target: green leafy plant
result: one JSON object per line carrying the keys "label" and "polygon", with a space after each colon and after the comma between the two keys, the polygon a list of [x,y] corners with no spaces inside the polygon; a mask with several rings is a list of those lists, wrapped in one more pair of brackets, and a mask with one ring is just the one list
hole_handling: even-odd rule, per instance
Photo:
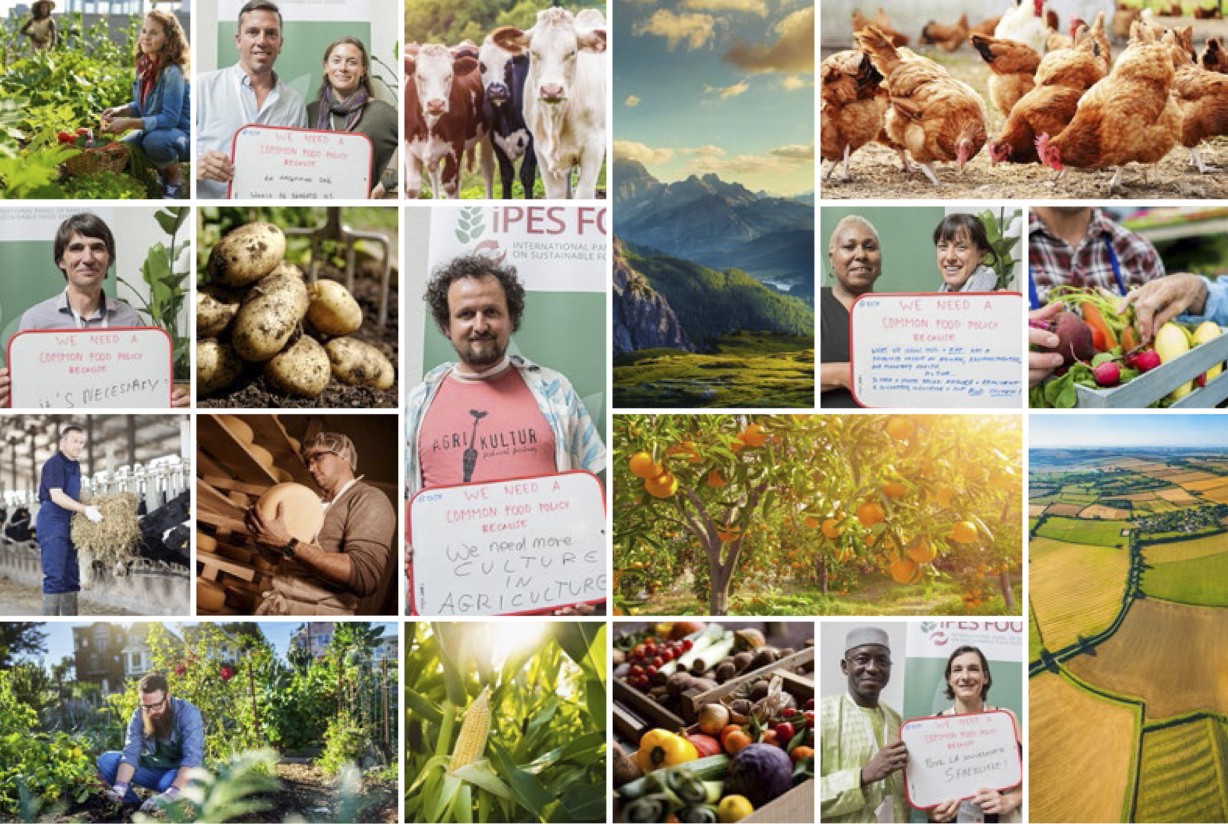
{"label": "green leafy plant", "polygon": [[368,744],[366,732],[363,726],[347,711],[343,711],[331,718],[324,736],[325,747],[316,764],[329,775],[338,775],[347,764],[359,762]]}
{"label": "green leafy plant", "polygon": [[1019,238],[1006,236],[1013,218],[1017,217],[1018,212],[1002,207],[996,215],[988,208],[978,215],[985,229],[990,246],[996,254],[989,264],[997,276],[996,289],[1001,290],[1010,288],[1014,273],[1014,267],[1020,261],[1012,256],[1012,249],[1019,243]]}
{"label": "green leafy plant", "polygon": [[280,789],[280,781],[271,775],[278,760],[277,754],[273,750],[262,749],[238,753],[228,759],[215,771],[200,769],[193,771],[192,783],[183,792],[180,800],[164,809],[158,818],[136,813],[133,820],[139,822],[149,822],[163,820],[174,822],[227,822],[243,820],[262,820],[256,815],[269,809],[271,805],[265,796]]}
{"label": "green leafy plant", "polygon": [[[149,296],[141,308],[157,326],[165,330],[172,340],[175,380],[188,380],[190,373],[189,349],[191,336],[180,331],[180,319],[187,294],[186,282],[190,274],[189,238],[178,240],[179,233],[190,213],[189,207],[169,207],[156,213],[155,218],[163,230],[170,238],[170,245],[158,241],[149,249],[141,270],[142,276],[149,288]],[[132,288],[122,277],[118,281]]]}

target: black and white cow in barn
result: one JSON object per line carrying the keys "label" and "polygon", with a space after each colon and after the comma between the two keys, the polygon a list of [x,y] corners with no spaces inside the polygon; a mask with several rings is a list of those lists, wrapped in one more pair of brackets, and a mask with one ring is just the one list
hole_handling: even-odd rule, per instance
{"label": "black and white cow in barn", "polygon": [[579,168],[579,179],[574,192],[575,197],[589,199],[595,197],[596,185],[605,156],[607,68],[604,53],[606,46],[606,30],[601,13],[586,9],[575,16],[563,8],[553,7],[539,11],[535,26],[526,32],[510,26],[497,29],[490,35],[494,43],[513,54],[529,53],[530,61],[524,96],[524,118],[533,136],[535,152],[547,198],[559,199],[571,196],[570,182],[572,170]]}
{"label": "black and white cow in barn", "polygon": [[483,41],[479,54],[480,71],[484,90],[482,114],[488,129],[495,158],[498,163],[503,199],[511,199],[513,183],[516,176],[515,163],[520,160],[519,177],[526,198],[532,198],[537,169],[537,161],[533,147],[533,139],[524,118],[524,90],[529,68],[529,53],[514,54],[499,46],[489,34]]}

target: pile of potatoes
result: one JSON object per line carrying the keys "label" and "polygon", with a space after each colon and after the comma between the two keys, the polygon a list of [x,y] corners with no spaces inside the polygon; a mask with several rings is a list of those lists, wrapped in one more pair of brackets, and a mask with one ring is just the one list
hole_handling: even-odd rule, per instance
{"label": "pile of potatoes", "polygon": [[303,399],[320,396],[333,378],[347,385],[389,389],[394,381],[394,367],[380,350],[369,344],[347,336],[362,326],[362,309],[344,285],[324,278],[307,285],[300,268],[284,261],[286,238],[277,225],[254,221],[227,232],[211,251],[206,267],[209,280],[196,294],[196,350],[197,392],[204,397],[229,387],[243,371],[245,364],[259,364],[268,383],[277,390]]}

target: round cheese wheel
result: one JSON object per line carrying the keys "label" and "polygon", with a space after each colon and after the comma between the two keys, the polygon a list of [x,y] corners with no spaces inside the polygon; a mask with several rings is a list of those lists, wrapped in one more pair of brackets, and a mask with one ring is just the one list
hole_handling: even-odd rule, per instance
{"label": "round cheese wheel", "polygon": [[324,511],[319,497],[308,487],[295,483],[280,483],[270,488],[262,494],[256,504],[257,510],[262,518],[269,520],[276,516],[277,505],[281,505],[282,515],[286,528],[292,536],[303,542],[313,542],[324,522]]}
{"label": "round cheese wheel", "polygon": [[197,578],[196,583],[197,611],[204,610],[210,612],[217,612],[225,607],[225,589],[209,581]]}
{"label": "round cheese wheel", "polygon": [[271,472],[273,468],[274,460],[272,453],[263,447],[255,444],[248,445],[248,450],[253,459],[263,467]]}
{"label": "round cheese wheel", "polygon": [[273,467],[273,476],[280,482],[292,482],[294,476],[288,471],[280,467]]}
{"label": "round cheese wheel", "polygon": [[237,416],[231,415],[217,415],[218,419],[229,432],[245,444],[252,444],[254,437],[254,432],[250,426]]}
{"label": "round cheese wheel", "polygon": [[202,532],[197,532],[197,549],[206,552],[215,552],[218,543],[214,537]]}

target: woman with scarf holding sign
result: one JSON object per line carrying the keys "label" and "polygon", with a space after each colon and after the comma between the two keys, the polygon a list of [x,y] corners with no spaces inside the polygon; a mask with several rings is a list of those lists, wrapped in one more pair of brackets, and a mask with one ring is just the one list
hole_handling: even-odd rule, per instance
{"label": "woman with scarf holding sign", "polygon": [[177,18],[168,12],[153,10],[145,15],[137,45],[136,68],[132,101],[123,106],[106,108],[101,115],[101,132],[119,134],[132,129],[140,130],[123,139],[138,145],[162,178],[164,198],[179,199],[183,195],[179,163],[188,160],[190,137],[190,115],[189,86],[187,80],[189,49],[186,36]]}
{"label": "woman with scarf holding sign", "polygon": [[377,181],[370,194],[371,198],[379,198],[396,186],[396,168],[387,168],[397,145],[397,113],[391,105],[373,96],[370,80],[370,63],[364,43],[354,37],[342,37],[328,46],[323,57],[323,80],[317,100],[309,104],[307,110],[309,127],[321,130],[356,132],[366,135],[372,143],[372,179]]}

